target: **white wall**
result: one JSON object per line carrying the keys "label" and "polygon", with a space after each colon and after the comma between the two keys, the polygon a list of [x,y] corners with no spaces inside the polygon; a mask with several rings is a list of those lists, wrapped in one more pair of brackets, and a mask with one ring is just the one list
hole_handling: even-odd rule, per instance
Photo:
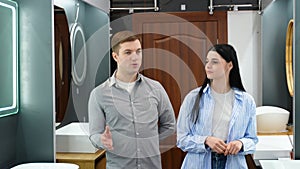
{"label": "white wall", "polygon": [[232,45],[236,50],[238,56],[240,69],[243,83],[246,90],[249,93],[253,96],[256,102],[257,106],[262,105],[262,69],[261,64],[262,60],[261,53],[261,15],[258,14],[257,11],[228,11],[228,43]]}

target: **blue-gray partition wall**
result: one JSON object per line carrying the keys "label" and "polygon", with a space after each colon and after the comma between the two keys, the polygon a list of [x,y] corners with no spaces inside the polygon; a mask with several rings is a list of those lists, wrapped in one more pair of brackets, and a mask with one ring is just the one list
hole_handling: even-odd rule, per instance
{"label": "blue-gray partition wall", "polygon": [[16,146],[16,163],[37,162],[54,162],[54,129],[53,90],[54,86],[53,79],[53,30],[53,6],[52,1],[28,0],[18,0],[19,8],[19,37],[20,67],[20,109],[18,115]]}
{"label": "blue-gray partition wall", "polygon": [[294,69],[294,103],[294,136],[293,140],[294,144],[294,155],[295,159],[299,160],[300,158],[300,144],[296,144],[300,142],[300,128],[299,130],[300,124],[300,89],[299,91],[300,85],[300,80],[299,76],[295,76],[300,74],[300,57],[299,59],[300,51],[300,47],[299,49],[300,41],[300,29],[299,31],[300,25],[300,4],[299,0],[294,0],[294,49],[294,61],[293,65]]}
{"label": "blue-gray partition wall", "polygon": [[263,90],[263,105],[269,105],[278,106],[288,110],[291,112],[291,116],[290,121],[292,124],[292,98],[289,94],[287,85],[286,81],[285,60],[285,50],[286,34],[287,26],[289,22],[293,17],[293,0],[278,0],[274,1],[267,6],[263,12],[262,19],[262,64]]}
{"label": "blue-gray partition wall", "polygon": [[0,118],[0,168],[7,169],[20,163],[37,161],[50,162],[54,162],[54,139],[53,135],[54,131],[53,120],[53,103],[52,60],[53,56],[52,21],[52,1],[28,0],[16,0],[19,7],[19,53],[20,63],[19,67],[20,81],[20,108],[17,114]]}

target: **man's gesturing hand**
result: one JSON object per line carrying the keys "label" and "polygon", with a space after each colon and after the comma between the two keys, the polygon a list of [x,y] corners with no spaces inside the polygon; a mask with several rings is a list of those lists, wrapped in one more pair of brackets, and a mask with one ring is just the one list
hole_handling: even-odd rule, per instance
{"label": "man's gesturing hand", "polygon": [[104,147],[108,150],[113,150],[113,146],[112,135],[110,131],[109,126],[107,126],[106,125],[105,130],[101,135],[101,141]]}

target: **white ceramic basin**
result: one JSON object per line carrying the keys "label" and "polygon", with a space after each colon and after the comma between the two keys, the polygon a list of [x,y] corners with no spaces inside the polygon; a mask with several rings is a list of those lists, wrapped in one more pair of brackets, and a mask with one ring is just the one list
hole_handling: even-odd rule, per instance
{"label": "white ceramic basin", "polygon": [[275,160],[279,158],[290,158],[290,153],[292,150],[292,144],[289,138],[289,136],[285,135],[268,135],[266,136],[258,136],[258,139],[259,141],[256,146],[256,151],[254,154],[254,159],[260,160],[264,159],[264,160],[268,159],[272,160],[271,159]]}
{"label": "white ceramic basin", "polygon": [[256,108],[256,112],[257,128],[257,132],[262,133],[274,133],[285,132],[286,130],[286,126],[288,122],[290,112],[280,107],[268,106],[261,106]]}
{"label": "white ceramic basin", "polygon": [[28,163],[24,164],[21,164],[10,169],[79,169],[79,166],[75,164],[63,163]]}
{"label": "white ceramic basin", "polygon": [[85,153],[95,153],[98,149],[95,148],[92,144],[89,139],[89,128],[88,123],[82,123],[74,122],[56,130],[56,152],[64,152]]}
{"label": "white ceramic basin", "polygon": [[290,156],[290,152],[291,152],[293,147],[289,137],[288,135],[267,135],[265,136],[258,136],[258,140],[259,140],[256,146],[256,150],[254,154],[253,158],[256,164],[259,165],[259,161],[262,160],[276,160],[280,158],[291,158]]}
{"label": "white ceramic basin", "polygon": [[260,163],[263,169],[299,169],[300,164],[300,160],[260,160]]}

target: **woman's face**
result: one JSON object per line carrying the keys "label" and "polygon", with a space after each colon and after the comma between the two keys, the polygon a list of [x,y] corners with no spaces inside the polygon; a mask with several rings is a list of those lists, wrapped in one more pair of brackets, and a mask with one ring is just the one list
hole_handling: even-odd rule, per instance
{"label": "woman's face", "polygon": [[207,55],[205,67],[206,74],[208,79],[213,80],[217,80],[227,78],[229,78],[229,73],[232,68],[232,62],[227,63],[217,52],[213,51],[209,51]]}

